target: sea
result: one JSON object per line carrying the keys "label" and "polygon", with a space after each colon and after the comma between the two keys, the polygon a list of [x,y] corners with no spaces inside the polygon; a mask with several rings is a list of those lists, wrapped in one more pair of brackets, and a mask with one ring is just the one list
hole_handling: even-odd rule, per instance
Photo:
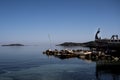
{"label": "sea", "polygon": [[[49,45],[45,45],[41,44],[43,45],[25,46],[0,46],[0,80],[120,80],[120,72],[116,72],[118,71],[113,68],[112,69],[108,67],[106,71],[106,69],[102,69],[101,66],[98,66],[96,61],[87,60],[79,59],[81,58],[76,58],[62,59],[52,56],[48,56],[42,53],[44,51],[50,48],[50,46]],[[79,46],[75,47],[71,47],[53,46],[55,47],[51,47],[52,50],[56,49],[60,50],[65,49],[89,49],[84,47]]]}

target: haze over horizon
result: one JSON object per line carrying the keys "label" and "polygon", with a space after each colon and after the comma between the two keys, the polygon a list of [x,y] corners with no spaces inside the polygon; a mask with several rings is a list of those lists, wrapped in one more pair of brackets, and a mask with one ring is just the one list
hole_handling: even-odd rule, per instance
{"label": "haze over horizon", "polygon": [[94,35],[98,28],[102,29],[100,34],[101,38],[110,38],[113,34],[117,35],[116,34],[120,36],[120,0],[0,0],[0,44],[7,43],[49,43],[49,38],[52,40],[50,41],[55,43],[70,42],[85,42],[89,41],[94,40]]}

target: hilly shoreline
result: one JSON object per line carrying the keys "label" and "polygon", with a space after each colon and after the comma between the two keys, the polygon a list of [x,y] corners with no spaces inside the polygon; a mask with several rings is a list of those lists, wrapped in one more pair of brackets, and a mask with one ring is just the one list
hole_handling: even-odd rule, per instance
{"label": "hilly shoreline", "polygon": [[91,41],[82,43],[70,42],[66,42],[56,45],[59,46],[82,46],[89,47],[91,45],[92,46],[96,44],[95,41]]}

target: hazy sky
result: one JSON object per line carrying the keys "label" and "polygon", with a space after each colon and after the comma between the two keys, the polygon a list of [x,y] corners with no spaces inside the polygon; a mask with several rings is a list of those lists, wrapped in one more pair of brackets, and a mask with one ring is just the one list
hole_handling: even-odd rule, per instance
{"label": "hazy sky", "polygon": [[48,35],[50,35],[51,41],[55,43],[59,43],[68,41],[73,42],[85,42],[90,40],[94,40],[94,35],[98,28],[101,28],[101,31],[100,36],[103,38],[107,37],[111,37],[112,34],[118,34],[120,37],[120,0],[0,0],[0,44],[5,43],[11,42],[14,43],[22,43],[20,42],[29,43],[44,43],[49,42],[49,38]]}

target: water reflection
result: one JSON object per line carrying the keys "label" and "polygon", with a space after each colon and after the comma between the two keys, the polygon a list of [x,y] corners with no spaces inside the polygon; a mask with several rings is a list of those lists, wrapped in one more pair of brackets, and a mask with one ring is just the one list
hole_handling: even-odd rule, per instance
{"label": "water reflection", "polygon": [[[94,59],[90,57],[90,58],[85,57],[87,56],[82,56],[80,57],[74,56],[71,54],[69,55],[65,53],[64,55],[62,54],[61,54],[58,56],[55,55],[57,54],[47,54],[47,56],[55,56],[53,57],[58,58],[62,60],[69,59],[77,58],[86,62],[89,63],[95,62],[96,64],[96,71],[95,75],[96,73],[95,77],[96,75],[96,80],[120,80],[120,57],[118,56],[119,54],[118,55],[119,52],[115,53],[111,53],[112,55],[109,54],[109,56],[107,55],[98,56],[97,60],[95,57]],[[90,56],[94,57],[91,55],[90,55]],[[116,55],[117,53],[117,57]]]}
{"label": "water reflection", "polygon": [[47,55],[50,57],[46,57],[48,56],[42,54],[42,51],[46,50],[46,46],[45,48],[42,46],[31,46],[27,47],[21,47],[18,49],[13,48],[5,47],[0,48],[0,80],[120,80],[120,61],[97,61],[89,59],[83,58],[73,57],[63,58]]}
{"label": "water reflection", "polygon": [[97,80],[120,80],[120,62],[118,61],[114,62],[116,61],[99,61],[97,62],[96,63],[96,76]]}

